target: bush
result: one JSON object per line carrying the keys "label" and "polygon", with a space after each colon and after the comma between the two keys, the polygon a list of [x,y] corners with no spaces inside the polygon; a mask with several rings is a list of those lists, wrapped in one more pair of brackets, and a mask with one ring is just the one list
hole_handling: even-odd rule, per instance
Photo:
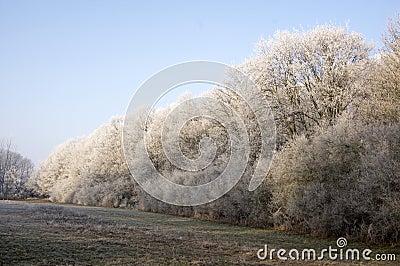
{"label": "bush", "polygon": [[327,236],[344,236],[375,242],[397,242],[400,229],[400,147],[399,124],[393,125],[367,125],[343,118],[334,126],[321,132],[310,139],[299,137],[290,145],[278,154],[270,175],[274,183],[273,196],[274,219],[275,225],[287,229]]}

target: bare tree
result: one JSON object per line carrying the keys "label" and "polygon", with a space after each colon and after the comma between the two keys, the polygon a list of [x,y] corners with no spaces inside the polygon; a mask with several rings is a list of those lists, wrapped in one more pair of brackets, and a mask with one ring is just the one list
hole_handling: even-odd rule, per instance
{"label": "bare tree", "polygon": [[6,189],[7,191],[6,182],[6,178],[11,166],[11,141],[9,140],[0,140],[0,195],[1,199],[5,199]]}
{"label": "bare tree", "polygon": [[34,167],[33,163],[29,159],[25,158],[18,153],[12,150],[12,142],[9,140],[1,140],[0,143],[0,199],[19,198],[27,196],[28,192],[26,185],[27,180],[30,178],[33,173]]}

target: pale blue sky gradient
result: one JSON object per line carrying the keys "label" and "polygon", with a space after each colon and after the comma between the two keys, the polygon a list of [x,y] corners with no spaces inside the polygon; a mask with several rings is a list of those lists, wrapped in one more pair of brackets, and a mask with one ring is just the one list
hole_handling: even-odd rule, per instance
{"label": "pale blue sky gradient", "polygon": [[134,91],[150,76],[163,68],[183,61],[198,60],[211,60],[229,64],[241,62],[253,54],[254,45],[262,37],[267,38],[279,29],[309,28],[318,24],[331,23],[342,25],[349,23],[350,29],[362,33],[368,41],[381,45],[380,38],[386,27],[388,19],[400,11],[400,1],[391,0],[375,1],[41,1],[0,0],[0,138],[12,138],[19,152],[38,163],[44,160],[55,146],[71,138],[88,134],[114,115],[123,115]]}

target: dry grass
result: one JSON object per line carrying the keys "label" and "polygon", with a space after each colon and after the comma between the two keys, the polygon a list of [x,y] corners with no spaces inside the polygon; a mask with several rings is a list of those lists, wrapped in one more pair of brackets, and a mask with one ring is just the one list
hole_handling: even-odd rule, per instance
{"label": "dry grass", "polygon": [[[0,203],[0,265],[7,265],[250,265],[267,264],[298,265],[300,262],[260,261],[256,255],[257,250],[267,244],[272,247],[281,248],[311,248],[320,249],[335,245],[335,239],[320,239],[288,234],[272,230],[266,230],[234,226],[179,217],[130,210],[55,204],[39,202],[4,202]],[[346,265],[343,263],[327,261],[316,263],[306,261],[303,265]],[[384,248],[374,247],[373,251],[399,254],[399,250],[394,248]],[[363,248],[359,243],[352,247]]]}

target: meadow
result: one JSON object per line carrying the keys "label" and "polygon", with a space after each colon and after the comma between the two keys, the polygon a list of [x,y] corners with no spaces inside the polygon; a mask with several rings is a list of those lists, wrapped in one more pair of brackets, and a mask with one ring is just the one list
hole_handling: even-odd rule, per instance
{"label": "meadow", "polygon": [[[40,201],[0,201],[0,265],[172,265],[300,265],[349,265],[349,261],[301,261],[259,260],[256,252],[266,244],[271,248],[299,249],[310,248],[320,250],[329,246],[336,246],[336,239],[328,238],[318,238],[279,231],[237,226],[149,212],[143,212],[131,209],[92,207],[67,204],[58,204]],[[398,247],[367,246],[375,252],[400,254]],[[376,261],[358,261],[351,265],[391,265],[387,261],[380,263]],[[348,248],[366,249],[366,244],[349,242]]]}

